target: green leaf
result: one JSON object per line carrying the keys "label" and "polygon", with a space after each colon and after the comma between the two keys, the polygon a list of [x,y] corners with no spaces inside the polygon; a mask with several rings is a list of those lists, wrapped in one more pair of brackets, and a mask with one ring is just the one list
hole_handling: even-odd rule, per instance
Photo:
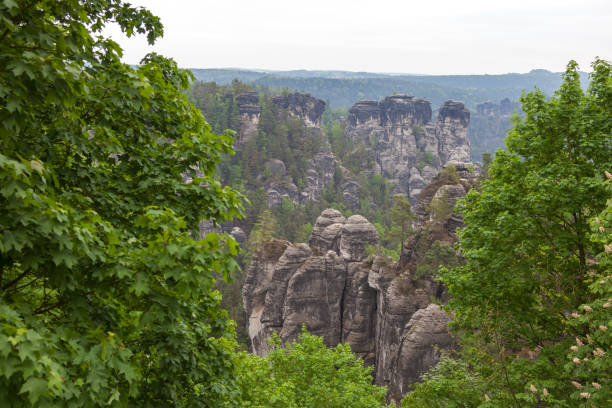
{"label": "green leaf", "polygon": [[48,395],[47,386],[47,381],[39,378],[32,377],[27,379],[20,389],[19,394],[28,393],[28,398],[31,404],[35,404],[40,398]]}

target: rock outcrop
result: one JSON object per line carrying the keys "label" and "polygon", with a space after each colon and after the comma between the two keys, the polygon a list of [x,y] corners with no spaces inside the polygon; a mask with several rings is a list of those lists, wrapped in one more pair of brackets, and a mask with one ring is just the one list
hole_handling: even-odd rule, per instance
{"label": "rock outcrop", "polygon": [[313,201],[317,201],[325,187],[332,181],[338,162],[335,156],[330,152],[321,152],[316,154],[313,158],[309,160],[307,173],[306,186],[300,196],[300,202]]}
{"label": "rock outcrop", "polygon": [[511,114],[513,109],[511,100],[507,98],[501,100],[499,104],[489,101],[481,103],[476,106],[477,113],[482,116],[496,116],[498,115],[507,116]]}
{"label": "rock outcrop", "polygon": [[[372,160],[364,160],[359,171],[367,174],[380,173],[394,184],[393,194],[404,194],[414,203],[422,190],[448,164],[464,166],[472,160],[467,133],[470,114],[461,102],[448,101],[440,108],[437,121],[432,123],[432,108],[427,100],[406,95],[395,95],[384,98],[381,102],[371,101],[359,101],[350,109],[345,128],[345,137],[351,139],[355,146],[364,146]],[[344,204],[353,211],[360,208],[361,186],[357,182],[358,176],[343,168],[324,140],[321,151],[309,159],[305,186],[301,189],[296,186],[296,181],[286,177],[285,164],[276,158],[265,165],[274,178],[265,182],[265,189],[270,207],[281,203],[284,198],[296,203],[318,200],[326,186],[332,182],[335,172],[340,170],[342,176],[339,184]],[[290,114],[303,120],[305,125],[321,135],[320,124],[325,105],[323,101],[302,93],[294,93],[272,98],[273,103]],[[256,92],[249,92],[235,98],[243,120],[238,144],[246,142],[256,134],[261,110]]]}
{"label": "rock outcrop", "polygon": [[257,129],[261,112],[261,108],[259,104],[259,97],[257,92],[249,92],[237,96],[235,101],[238,108],[241,120],[241,125],[237,144],[243,144],[247,142],[257,135]]}
{"label": "rock outcrop", "polygon": [[[279,109],[287,111],[291,116],[301,119],[309,130],[311,136],[322,140],[322,150],[309,159],[305,186],[300,190],[292,179],[287,176],[286,165],[280,159],[271,159],[265,165],[267,175],[259,175],[265,177],[264,186],[268,199],[268,206],[278,206],[285,198],[297,204],[318,200],[324,188],[332,181],[338,162],[335,156],[331,153],[329,145],[320,128],[322,115],[325,109],[325,102],[305,93],[291,93],[284,95],[274,96],[271,100]],[[256,136],[261,113],[258,94],[254,92],[247,92],[236,97],[236,101],[241,117],[241,128],[237,142],[238,148]],[[354,186],[347,186],[351,192],[355,190]]]}
{"label": "rock outcrop", "polygon": [[412,316],[404,328],[397,351],[397,357],[392,362],[389,379],[389,389],[402,396],[409,391],[409,386],[419,380],[421,374],[425,372],[439,361],[441,350],[448,349],[453,346],[453,338],[449,336],[447,327],[451,317],[437,305],[432,303],[425,308],[417,310]]}
{"label": "rock outcrop", "polygon": [[[303,120],[306,126],[313,128],[318,128],[321,124],[321,118],[326,106],[325,102],[306,93],[291,93],[286,95],[273,96],[272,101],[279,109],[283,109],[288,111],[290,115],[297,117]],[[238,95],[235,100],[241,117],[241,125],[239,137],[237,141],[238,145],[246,143],[254,137],[257,133],[257,129],[261,112],[261,107],[259,101],[259,96],[257,92],[249,92]]]}
{"label": "rock outcrop", "polygon": [[[452,347],[453,339],[446,328],[449,318],[431,299],[444,300],[444,290],[433,277],[415,278],[414,272],[422,253],[418,253],[426,234],[420,232],[405,243],[400,261],[390,264],[384,257],[367,255],[369,247],[377,246],[378,234],[375,227],[361,215],[354,215],[346,219],[338,210],[328,209],[321,213],[314,226],[308,244],[296,244],[275,240],[268,242],[255,256],[248,268],[243,291],[243,300],[248,319],[248,331],[253,352],[264,355],[270,352],[265,339],[276,331],[284,342],[296,339],[304,324],[311,333],[322,336],[326,345],[333,346],[340,343],[349,343],[352,349],[366,364],[375,366],[375,383],[388,386],[390,398],[405,393],[409,386],[439,360],[440,351]],[[466,192],[462,185],[443,185],[431,195],[439,194],[452,200]],[[449,238],[453,232],[443,230],[442,234]]]}
{"label": "rock outcrop", "polygon": [[331,183],[337,170],[342,174],[342,181],[339,187],[342,194],[343,202],[353,211],[359,208],[360,204],[359,198],[362,187],[354,180],[354,176],[346,169],[341,166],[335,156],[330,151],[324,151],[314,155],[308,162],[307,176],[305,186],[301,191],[287,174],[285,165],[281,160],[272,159],[265,163],[265,172],[268,176],[262,174],[269,207],[278,206],[284,198],[296,204],[304,204],[309,201],[318,201],[325,188]]}
{"label": "rock outcrop", "polygon": [[286,109],[291,115],[303,119],[306,126],[319,128],[321,124],[321,116],[325,110],[326,104],[323,100],[314,97],[307,93],[291,93],[289,94],[276,96],[272,98],[272,102],[281,109]]}
{"label": "rock outcrop", "polygon": [[395,95],[384,98],[381,102],[371,101],[360,101],[353,105],[349,111],[345,132],[345,136],[354,142],[364,144],[375,158],[376,166],[374,171],[379,172],[395,183],[395,193],[404,194],[414,202],[425,185],[431,181],[447,163],[471,163],[470,145],[467,136],[470,113],[461,102],[447,101],[440,109],[436,123],[432,123],[432,112],[430,104],[427,100],[407,95]]}

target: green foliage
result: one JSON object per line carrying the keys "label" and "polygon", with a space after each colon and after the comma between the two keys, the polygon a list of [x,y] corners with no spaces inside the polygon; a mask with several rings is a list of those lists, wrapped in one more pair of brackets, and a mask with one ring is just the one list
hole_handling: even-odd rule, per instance
{"label": "green foliage", "polygon": [[[578,334],[570,349],[568,357],[570,361],[565,366],[568,375],[575,380],[576,389],[572,394],[572,398],[582,402],[581,406],[588,407],[592,404],[599,406],[606,406],[612,399],[612,359],[611,355],[612,341],[612,200],[608,199],[606,207],[601,214],[591,220],[592,233],[591,240],[599,244],[605,249],[597,255],[593,269],[589,272],[590,282],[588,289],[590,296],[589,302],[581,306],[573,313],[567,323],[571,332]],[[612,198],[612,182],[608,181],[610,195]]]}
{"label": "green foliage", "polygon": [[237,244],[232,238],[212,233],[200,240],[195,229],[200,218],[220,223],[242,214],[241,196],[218,182],[213,173],[222,156],[231,153],[232,137],[228,134],[216,135],[181,92],[191,80],[189,72],[178,69],[174,62],[152,53],[135,69],[120,62],[121,50],[116,43],[100,35],[106,22],[116,21],[126,34],[146,33],[151,44],[163,31],[158,19],[145,10],[116,0],[72,1],[0,2],[0,16],[3,22],[0,46],[0,187],[0,401],[7,407],[40,406],[217,406],[232,393],[234,379],[231,361],[233,326],[219,306],[220,296],[214,289],[213,271],[221,273],[227,280],[236,269]]}
{"label": "green foliage", "polygon": [[266,208],[259,217],[257,222],[251,231],[246,245],[245,264],[248,264],[255,253],[261,248],[262,244],[277,236],[278,234],[278,225],[270,210]]}
{"label": "green foliage", "polygon": [[250,85],[244,84],[235,79],[230,85],[224,86],[220,86],[213,82],[204,83],[198,81],[193,83],[189,88],[186,93],[190,102],[200,109],[201,109],[211,126],[213,131],[220,134],[228,129],[238,132],[240,130],[241,120],[238,107],[235,101],[236,96],[252,90]]}
{"label": "green foliage", "polygon": [[308,241],[313,230],[313,226],[310,222],[306,222],[302,227],[296,239],[297,242],[308,242]]}
{"label": "green foliage", "polygon": [[345,137],[344,132],[344,122],[336,121],[327,125],[323,125],[322,128],[326,135],[330,143],[331,149],[337,158],[342,161],[346,158],[348,153],[353,150],[353,143],[351,139]]}
{"label": "green foliage", "polygon": [[272,210],[276,222],[279,227],[279,238],[286,239],[293,242],[297,241],[304,242],[308,242],[308,236],[304,236],[304,227],[309,221],[305,207],[295,203],[285,198],[283,198],[280,205],[275,206]]}
{"label": "green foliage", "polygon": [[374,151],[371,149],[367,149],[363,142],[360,142],[355,145],[351,146],[353,148],[345,154],[343,162],[349,170],[356,174],[360,173],[360,169],[370,169],[374,166],[375,162]]}
{"label": "green foliage", "polygon": [[[507,134],[512,127],[511,119],[511,115],[502,115],[498,113],[491,115],[482,115],[471,108],[470,124],[468,128],[468,136],[473,160],[477,160],[487,152],[495,152],[504,147],[504,140]],[[513,101],[511,110],[519,112],[518,101]],[[531,84],[523,89],[532,89],[535,84]]]}
{"label": "green foliage", "polygon": [[297,341],[283,345],[275,334],[269,345],[273,348],[265,358],[255,355],[241,354],[238,359],[238,376],[237,381],[241,391],[239,402],[240,407],[300,408],[307,407],[343,408],[347,407],[358,408],[384,407],[386,388],[373,385],[371,375],[372,367],[364,367],[363,362],[352,353],[348,344],[327,348],[320,337],[309,335],[304,327],[302,333]]}
{"label": "green foliage", "polygon": [[440,178],[445,180],[446,184],[458,184],[460,181],[460,177],[456,169],[453,165],[448,165],[442,170],[440,174]]}
{"label": "green foliage", "polygon": [[434,196],[430,204],[430,207],[432,218],[438,225],[444,224],[451,216],[453,212],[454,207],[451,202],[447,191],[443,191],[441,195],[437,196]]}
{"label": "green foliage", "polygon": [[[479,190],[472,189],[460,205],[466,226],[460,231],[460,246],[466,265],[444,272],[442,278],[451,293],[450,307],[454,312],[454,327],[462,329],[464,345],[474,345],[484,352],[477,359],[469,362],[490,386],[487,396],[490,406],[582,406],[587,398],[576,393],[571,381],[576,377],[592,375],[600,379],[597,369],[606,366],[594,364],[595,370],[578,371],[570,375],[563,370],[569,348],[575,337],[584,338],[584,332],[567,324],[568,312],[593,303],[592,272],[606,279],[610,273],[609,265],[592,263],[593,257],[602,251],[602,245],[589,234],[589,218],[601,213],[610,194],[605,185],[604,171],[612,167],[612,149],[609,142],[612,129],[612,76],[609,63],[597,59],[593,65],[592,83],[586,94],[581,90],[577,64],[571,61],[564,75],[564,83],[550,100],[537,90],[522,97],[524,118],[514,117],[515,126],[507,138],[508,151],[498,151],[490,167],[490,179],[484,180]],[[604,314],[593,314],[594,326]],[[595,329],[587,320],[583,320],[590,330]]]}
{"label": "green foliage", "polygon": [[325,126],[331,127],[337,123],[342,123],[348,116],[348,111],[346,107],[331,108],[329,102],[326,103],[327,108],[325,112],[323,113],[322,118],[322,124]]}
{"label": "green foliage", "polygon": [[402,408],[465,408],[478,407],[483,401],[485,395],[482,391],[483,381],[476,372],[475,374],[466,363],[459,359],[454,359],[444,355],[438,364],[422,377],[422,382],[413,385],[413,390],[403,399],[401,404]]}
{"label": "green foliage", "polygon": [[397,241],[402,246],[407,237],[413,232],[412,224],[416,218],[412,212],[410,202],[404,195],[393,195],[393,206],[391,209],[390,214],[391,220],[396,228],[391,230],[391,237]]}
{"label": "green foliage", "polygon": [[425,152],[425,160],[427,164],[433,164],[433,162],[434,156],[432,152]]}
{"label": "green foliage", "polygon": [[[360,175],[359,183],[362,188],[362,196],[373,203],[376,207],[383,208],[391,208],[393,202],[393,198],[391,192],[393,184],[380,174],[375,173],[368,176],[364,175]],[[365,212],[363,215],[367,218],[371,219],[375,219]]]}
{"label": "green foliage", "polygon": [[[231,185],[246,193],[251,205],[247,209],[247,216],[239,225],[249,234],[257,220],[268,207],[266,194],[264,189],[268,183],[293,183],[301,189],[305,186],[309,159],[321,150],[321,134],[307,127],[302,120],[277,107],[272,101],[269,89],[263,88],[259,94],[259,102],[261,111],[256,135],[251,139],[240,144],[235,155],[226,155],[219,167],[219,174],[224,184]],[[233,81],[231,85],[219,86],[214,83],[194,83],[188,92],[190,100],[197,104],[211,123],[214,129],[225,129],[240,130],[240,119],[235,101],[237,96],[253,88],[238,81]],[[281,205],[271,209],[272,215],[279,227],[277,237],[293,241],[304,236],[301,227],[308,222],[313,222],[316,217],[308,214],[312,210],[285,200]],[[269,159],[279,159],[286,165],[287,174],[273,174],[265,164]],[[332,134],[343,138],[343,128],[337,123],[330,123]],[[338,137],[337,142],[342,142]]]}
{"label": "green foliage", "polygon": [[[401,253],[401,246],[397,245],[397,248],[390,248],[379,244],[377,245],[368,245],[365,250],[366,254],[372,261],[373,257],[379,257],[386,258],[386,263],[396,262],[399,260]],[[384,230],[377,222],[374,225],[380,233]]]}
{"label": "green foliage", "polygon": [[441,266],[447,268],[454,268],[460,266],[460,259],[454,249],[446,243],[439,241],[435,241],[423,256],[417,267],[415,275],[415,279],[419,279],[426,276],[437,276]]}

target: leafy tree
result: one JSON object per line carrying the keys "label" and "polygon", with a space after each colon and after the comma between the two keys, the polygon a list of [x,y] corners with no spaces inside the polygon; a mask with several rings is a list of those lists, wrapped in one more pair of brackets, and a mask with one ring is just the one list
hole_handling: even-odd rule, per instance
{"label": "leafy tree", "polygon": [[491,153],[486,152],[482,154],[482,158],[481,177],[483,178],[487,178],[488,176],[488,172],[492,161],[492,157]]}
{"label": "leafy tree", "polygon": [[413,230],[412,228],[412,224],[415,219],[414,213],[412,213],[410,201],[404,196],[400,194],[393,196],[393,206],[390,213],[392,221],[398,229],[394,236],[402,247],[403,243]]}
{"label": "leafy tree", "polygon": [[[591,240],[603,246],[604,250],[591,261],[598,266],[589,272],[590,282],[588,290],[590,294],[589,303],[580,306],[572,315],[568,322],[569,330],[579,335],[575,338],[575,343],[570,346],[569,360],[565,367],[570,377],[574,379],[573,383],[575,390],[572,394],[572,398],[583,402],[582,406],[590,408],[591,404],[597,406],[605,406],[612,401],[612,359],[611,355],[612,341],[612,268],[612,200],[608,200],[606,208],[598,216],[591,220],[592,233]],[[612,185],[609,180],[609,191],[612,198]],[[608,178],[612,180],[612,174],[607,173]]]}
{"label": "leafy tree", "polygon": [[456,184],[460,182],[460,177],[455,166],[451,165],[447,165],[441,172],[439,177],[444,180],[447,184]]}
{"label": "leafy tree", "polygon": [[313,226],[310,222],[306,222],[308,223],[303,224],[298,233],[296,240],[298,242],[308,242],[309,239],[313,231]]}
{"label": "leafy tree", "polygon": [[220,223],[242,213],[240,194],[222,186],[213,174],[222,155],[231,153],[233,140],[230,134],[216,135],[182,93],[192,77],[172,61],[151,53],[136,69],[120,62],[121,48],[100,34],[106,22],[116,21],[127,35],[146,33],[150,44],[163,33],[159,18],[119,0],[0,2],[0,90],[0,339],[0,400],[3,406],[217,406],[233,393],[232,324],[219,306],[220,294],[214,290],[213,270],[227,278],[238,268],[234,258],[239,247],[232,238],[212,233],[200,240],[195,228],[201,218]]}
{"label": "leafy tree", "polygon": [[603,265],[591,265],[594,254],[601,253],[601,243],[589,239],[589,217],[600,213],[610,193],[605,189],[604,170],[612,168],[612,79],[610,63],[597,59],[593,64],[590,87],[586,94],[581,90],[577,64],[570,61],[561,87],[550,100],[537,90],[521,97],[525,118],[514,117],[515,126],[507,138],[507,151],[497,151],[489,172],[491,178],[483,181],[480,191],[471,190],[460,206],[466,225],[460,232],[460,245],[467,264],[442,274],[451,294],[450,307],[454,312],[454,326],[464,330],[463,344],[477,344],[489,353],[482,360],[497,370],[488,377],[490,406],[541,406],[545,404],[564,404],[575,406],[579,402],[566,399],[575,389],[563,368],[571,341],[578,333],[567,328],[568,312],[590,302],[593,296],[589,289],[590,273],[610,275]]}
{"label": "leafy tree", "polygon": [[443,191],[441,195],[433,198],[430,204],[431,215],[433,220],[437,223],[438,227],[439,226],[445,223],[451,216],[453,212],[454,208],[451,202],[447,191]]}
{"label": "leafy tree", "polygon": [[258,249],[261,248],[262,244],[277,236],[278,232],[278,225],[272,213],[269,209],[265,209],[260,216],[250,233],[246,246],[246,254],[245,256],[247,264]]}
{"label": "leafy tree", "polygon": [[416,270],[416,279],[426,276],[437,276],[441,265],[446,268],[454,268],[460,265],[460,260],[455,251],[451,246],[446,243],[439,241],[435,241],[420,260]]}
{"label": "leafy tree", "polygon": [[483,399],[483,382],[479,375],[472,370],[463,360],[450,358],[449,356],[443,356],[438,364],[422,376],[422,382],[413,385],[413,390],[403,399],[401,404],[402,408],[463,408],[479,406]]}
{"label": "leafy tree", "polygon": [[273,350],[265,357],[245,353],[240,355],[238,364],[238,382],[241,392],[239,401],[241,407],[298,408],[306,407],[319,408],[366,408],[387,406],[385,400],[386,389],[372,384],[371,372],[373,367],[364,367],[363,362],[352,353],[348,344],[340,344],[333,348],[327,348],[320,337],[309,335],[304,327],[302,333],[297,341],[283,345],[276,334],[271,340]]}

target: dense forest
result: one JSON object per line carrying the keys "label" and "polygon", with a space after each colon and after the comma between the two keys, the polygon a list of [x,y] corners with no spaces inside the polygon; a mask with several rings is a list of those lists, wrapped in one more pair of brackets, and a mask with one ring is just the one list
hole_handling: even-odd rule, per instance
{"label": "dense forest", "polygon": [[[196,78],[204,82],[215,82],[222,85],[228,84],[234,79],[255,85],[291,89],[310,93],[329,102],[333,108],[343,107],[348,109],[356,101],[365,99],[378,100],[395,93],[406,93],[426,98],[435,106],[440,106],[446,100],[453,99],[462,101],[474,111],[477,104],[487,101],[499,101],[505,98],[517,101],[524,90],[530,90],[536,87],[549,96],[562,84],[562,75],[544,70],[533,70],[527,74],[477,75],[420,75],[360,73],[339,71],[277,71],[267,72],[224,69],[191,69]],[[588,78],[586,73],[580,72],[582,86],[586,86]]]}
{"label": "dense forest", "polygon": [[[0,2],[0,327],[0,400],[5,407],[353,407],[390,407],[386,389],[372,383],[372,370],[343,343],[331,348],[305,328],[294,342],[284,343],[275,334],[269,341],[270,353],[263,357],[244,351],[244,335],[235,299],[244,267],[262,243],[273,237],[305,241],[319,212],[331,206],[351,216],[338,187],[351,176],[359,183],[358,212],[373,221],[383,246],[369,249],[372,257],[398,258],[415,222],[410,201],[392,193],[393,186],[381,174],[358,172],[373,159],[363,143],[344,138],[345,109],[327,109],[319,130],[274,104],[274,96],[281,88],[302,89],[296,80],[274,82],[275,76],[252,76],[250,83],[233,80],[226,83],[196,82],[192,73],[163,56],[151,52],[136,67],[121,62],[122,49],[102,31],[107,24],[117,23],[126,35],[144,34],[151,45],[164,33],[159,17],[119,0],[23,1]],[[612,64],[596,58],[586,92],[578,65],[572,60],[558,81],[540,70],[528,74],[550,79],[554,88],[520,95],[522,116],[516,116],[505,140],[507,150],[485,156],[481,172],[455,210],[442,199],[430,207],[432,225],[457,210],[464,217],[456,249],[431,245],[418,273],[435,276],[448,292],[446,307],[457,343],[398,403],[405,407],[608,407],[612,398]],[[324,150],[340,160],[318,201],[269,203],[263,188],[271,183],[303,187],[311,159]],[[254,135],[249,140],[238,140],[241,123],[236,99],[247,91],[256,93],[261,111]],[[297,72],[320,88],[319,98],[336,84],[363,84],[387,96],[386,77],[311,79]],[[435,85],[428,78],[393,77],[432,89],[451,83],[463,92],[483,78],[436,77]],[[458,170],[451,164],[434,180],[457,184]],[[241,245],[225,228],[240,226],[249,238]],[[484,89],[498,81],[515,92],[524,85],[507,85],[513,75],[481,85]],[[493,89],[485,101],[517,96]],[[284,171],[272,166],[274,159],[284,162]],[[203,219],[211,226],[204,234],[200,229]]]}

